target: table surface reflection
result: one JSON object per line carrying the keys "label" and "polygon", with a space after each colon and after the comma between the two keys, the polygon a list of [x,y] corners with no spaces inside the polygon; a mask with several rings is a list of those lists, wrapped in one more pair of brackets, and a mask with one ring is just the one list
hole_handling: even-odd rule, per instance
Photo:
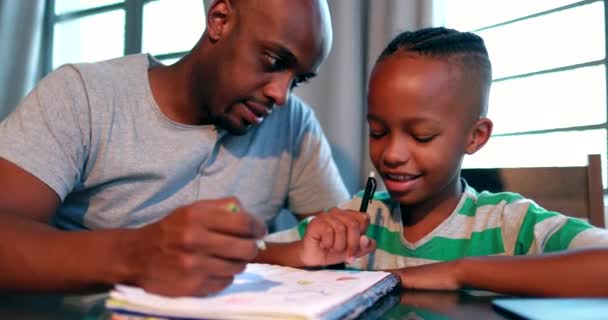
{"label": "table surface reflection", "polygon": [[[406,319],[410,320],[427,319],[508,319],[493,309],[491,303],[496,296],[461,291],[457,292],[410,291],[396,289],[360,317],[360,319]],[[104,295],[86,296],[34,295],[12,295],[2,294],[0,298],[0,319],[47,320],[53,319],[72,320],[110,320],[110,314],[104,307]]]}

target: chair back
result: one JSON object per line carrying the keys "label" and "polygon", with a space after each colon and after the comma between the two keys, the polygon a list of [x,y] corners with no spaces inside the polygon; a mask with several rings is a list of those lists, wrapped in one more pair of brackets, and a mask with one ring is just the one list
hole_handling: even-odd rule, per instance
{"label": "chair back", "polygon": [[461,175],[469,185],[480,191],[500,192],[505,191],[515,192],[534,201],[546,209],[559,212],[565,215],[586,219],[591,224],[597,227],[605,228],[605,222],[603,198],[603,188],[601,170],[601,160],[600,155],[588,155],[588,162],[587,166],[565,167],[542,167],[461,169]]}

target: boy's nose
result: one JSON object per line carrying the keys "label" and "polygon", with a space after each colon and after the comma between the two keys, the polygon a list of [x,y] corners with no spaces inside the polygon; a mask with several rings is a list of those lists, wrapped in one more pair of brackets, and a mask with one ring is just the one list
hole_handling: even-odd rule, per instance
{"label": "boy's nose", "polygon": [[407,162],[410,157],[409,151],[405,142],[398,138],[392,138],[386,146],[386,148],[383,153],[383,160],[387,165],[392,166],[396,166],[401,165]]}

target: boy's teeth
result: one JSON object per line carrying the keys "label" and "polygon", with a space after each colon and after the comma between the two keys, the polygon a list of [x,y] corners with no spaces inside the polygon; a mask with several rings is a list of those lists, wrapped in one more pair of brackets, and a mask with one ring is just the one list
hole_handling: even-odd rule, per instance
{"label": "boy's teeth", "polygon": [[408,175],[398,175],[388,174],[389,179],[393,180],[402,181],[406,181],[411,179],[412,177]]}

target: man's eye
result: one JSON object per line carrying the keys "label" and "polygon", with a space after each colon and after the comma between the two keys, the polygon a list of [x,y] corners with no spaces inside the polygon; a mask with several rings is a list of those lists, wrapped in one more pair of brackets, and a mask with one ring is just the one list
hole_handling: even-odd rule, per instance
{"label": "man's eye", "polygon": [[268,71],[273,71],[282,70],[284,66],[284,64],[281,59],[273,55],[269,54],[265,54],[266,63]]}
{"label": "man's eye", "polygon": [[300,86],[308,82],[309,78],[305,77],[296,77],[292,82],[291,89],[292,87],[292,89]]}

